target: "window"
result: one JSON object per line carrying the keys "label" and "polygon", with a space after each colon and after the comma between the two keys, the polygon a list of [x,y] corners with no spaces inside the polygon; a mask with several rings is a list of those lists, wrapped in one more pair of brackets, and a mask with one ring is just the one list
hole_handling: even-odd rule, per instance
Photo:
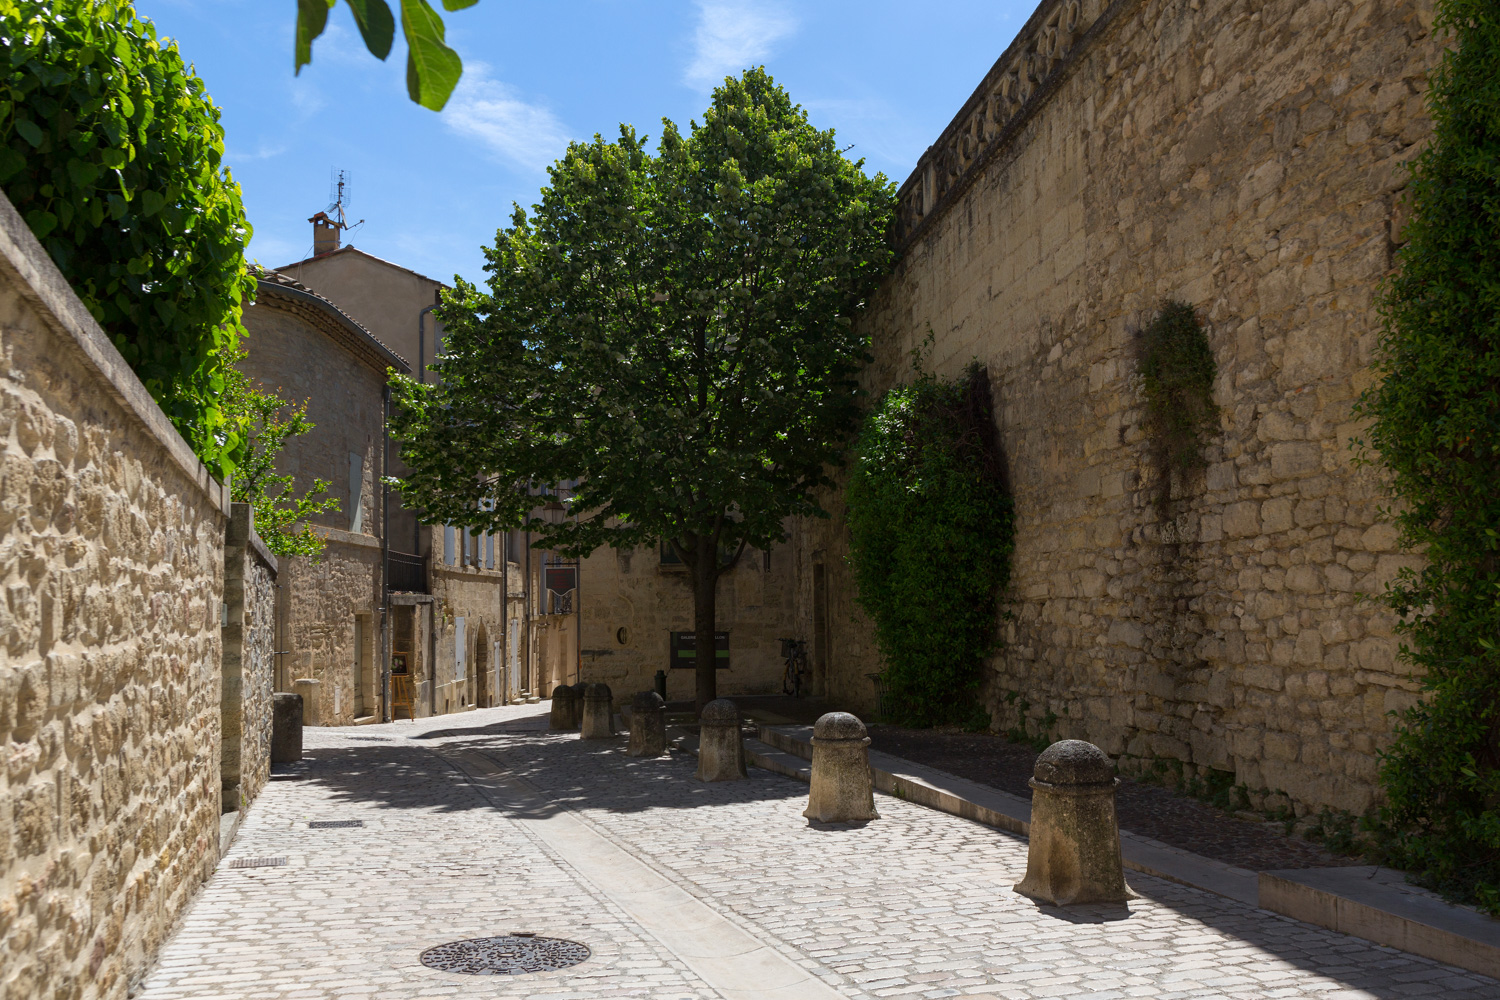
{"label": "window", "polygon": [[461,529],[462,533],[462,564],[466,566],[471,565],[473,561],[472,556],[472,533],[470,529],[466,527]]}
{"label": "window", "polygon": [[443,560],[446,565],[453,566],[456,562],[456,549],[455,528],[451,525],[445,525],[443,539]]}
{"label": "window", "polygon": [[362,456],[352,452],[349,455],[349,503],[348,512],[350,517],[349,530],[357,533],[362,531],[363,511],[364,462]]}
{"label": "window", "polygon": [[495,569],[495,564],[496,546],[494,533],[486,534],[485,564],[487,569]]}

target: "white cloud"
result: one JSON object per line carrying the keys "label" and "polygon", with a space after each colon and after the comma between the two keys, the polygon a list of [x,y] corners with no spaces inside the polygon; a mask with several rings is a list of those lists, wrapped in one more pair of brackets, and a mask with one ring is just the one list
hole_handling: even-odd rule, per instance
{"label": "white cloud", "polygon": [[485,63],[472,62],[465,65],[462,77],[442,116],[445,123],[456,132],[479,140],[500,157],[526,169],[540,171],[563,154],[569,138],[562,123],[545,107],[527,103],[519,98],[513,88],[492,78]]}
{"label": "white cloud", "polygon": [[761,63],[770,53],[774,43],[792,34],[798,26],[795,16],[781,4],[754,0],[697,0],[699,18],[694,38],[694,57],[685,72],[684,79],[689,85],[707,88],[715,87],[727,76],[737,75],[746,68]]}

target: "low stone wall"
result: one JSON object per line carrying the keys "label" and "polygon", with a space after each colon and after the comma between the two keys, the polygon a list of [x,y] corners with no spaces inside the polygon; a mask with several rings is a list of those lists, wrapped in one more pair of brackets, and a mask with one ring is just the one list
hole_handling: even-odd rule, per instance
{"label": "low stone wall", "polygon": [[221,710],[222,811],[243,810],[258,796],[269,776],[274,676],[276,583],[278,560],[254,531],[253,510],[248,504],[234,503],[226,535]]}
{"label": "low stone wall", "polygon": [[[1390,735],[1390,711],[1411,704],[1419,684],[1398,658],[1390,614],[1358,595],[1378,592],[1412,558],[1397,552],[1380,477],[1352,464],[1353,402],[1366,386],[1379,323],[1374,299],[1400,241],[1402,172],[1430,131],[1421,93],[1440,52],[1428,0],[1084,0],[1047,0],[901,189],[905,255],[865,318],[876,344],[869,385],[877,391],[908,376],[910,351],[934,334],[928,367],[951,377],[976,358],[988,367],[1017,506],[1017,541],[1003,652],[992,659],[985,694],[997,727],[1090,739],[1133,768],[1161,761],[1226,773],[1256,792],[1285,792],[1299,811],[1369,809],[1377,793],[1377,752]],[[1213,393],[1223,415],[1203,473],[1173,484],[1167,505],[1146,432],[1138,372],[1139,332],[1166,298],[1189,302],[1206,324],[1220,374]],[[815,607],[813,568],[829,574],[826,620],[838,630],[829,688],[854,705],[871,703],[879,655],[853,607],[845,528],[838,519],[802,528],[802,608]]]}
{"label": "low stone wall", "polygon": [[143,971],[189,897],[217,863],[220,804],[220,629],[227,492],[210,477],[82,306],[8,201],[0,197],[0,441],[0,755],[0,995],[10,998],[122,997]]}

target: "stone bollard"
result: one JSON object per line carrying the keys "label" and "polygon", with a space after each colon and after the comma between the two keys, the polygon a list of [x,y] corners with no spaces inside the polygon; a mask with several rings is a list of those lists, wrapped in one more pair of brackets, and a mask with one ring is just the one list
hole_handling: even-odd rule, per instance
{"label": "stone bollard", "polygon": [[811,784],[808,804],[803,816],[821,822],[865,821],[880,818],[874,804],[868,747],[870,742],[865,725],[851,713],[833,712],[822,715],[816,722],[812,742]]}
{"label": "stone bollard", "polygon": [[302,757],[303,700],[301,694],[278,692],[273,694],[272,717],[272,734],[270,762],[276,764],[298,762]]}
{"label": "stone bollard", "polygon": [[571,686],[559,685],[552,691],[552,700],[549,718],[549,731],[567,731],[577,728],[577,712],[575,704],[575,692]]}
{"label": "stone bollard", "polygon": [[696,777],[704,782],[736,780],[747,776],[743,743],[738,712],[733,702],[727,699],[718,699],[707,703],[700,717],[699,759]]}
{"label": "stone bollard", "polygon": [[572,711],[570,729],[580,729],[582,724],[584,705],[584,698],[589,684],[580,681],[570,686],[573,693]]}
{"label": "stone bollard", "polygon": [[666,753],[665,702],[653,691],[639,693],[633,698],[630,708],[628,755],[640,757],[659,757]]}
{"label": "stone bollard", "polygon": [[1019,893],[1050,904],[1122,903],[1137,896],[1125,883],[1115,802],[1117,780],[1112,762],[1097,746],[1081,740],[1065,740],[1052,744],[1038,757],[1034,769],[1028,864],[1025,878],[1014,889]]}
{"label": "stone bollard", "polygon": [[580,733],[582,739],[608,739],[614,735],[613,720],[612,693],[607,684],[595,683],[586,685],[584,694]]}

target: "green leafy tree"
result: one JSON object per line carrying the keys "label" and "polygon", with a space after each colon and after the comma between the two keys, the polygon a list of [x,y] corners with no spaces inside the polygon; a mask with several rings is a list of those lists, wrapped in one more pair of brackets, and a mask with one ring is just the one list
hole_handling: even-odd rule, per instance
{"label": "green leafy tree", "polygon": [[963,379],[948,382],[920,369],[911,383],[888,391],[864,422],[846,494],[851,556],[859,604],[870,616],[885,663],[884,711],[897,721],[915,725],[984,723],[977,699],[983,660],[996,649],[997,599],[1009,580],[1014,540],[1014,514],[995,431],[989,379],[983,367],[972,366]]}
{"label": "green leafy tree", "polygon": [[1424,671],[1422,699],[1401,716],[1393,743],[1383,757],[1384,825],[1393,838],[1394,860],[1428,884],[1500,916],[1500,13],[1491,0],[1438,0],[1436,25],[1455,41],[1430,79],[1429,104],[1435,126],[1431,142],[1414,163],[1409,191],[1412,212],[1397,272],[1385,291],[1377,367],[1382,379],[1359,403],[1371,423],[1368,439],[1402,503],[1395,516],[1405,546],[1426,556],[1422,570],[1403,573],[1384,596],[1402,619],[1403,655]]}
{"label": "green leafy tree", "polygon": [[297,404],[256,388],[248,377],[233,367],[226,374],[223,406],[243,423],[246,430],[247,451],[230,484],[232,500],[252,505],[256,531],[271,551],[280,556],[317,556],[323,551],[323,542],[314,532],[309,519],[315,515],[341,509],[337,499],[324,497],[330,482],[318,477],[302,495],[298,497],[292,474],[278,475],[275,471],[276,460],[289,438],[308,433],[315,425],[306,417],[306,403]]}
{"label": "green leafy tree", "polygon": [[[445,43],[445,24],[426,0],[399,0],[403,36],[407,44],[407,86],[410,99],[436,112],[444,107],[462,73],[461,58]],[[382,61],[388,57],[394,41],[395,20],[385,0],[346,0],[367,49]],[[299,74],[302,67],[312,62],[312,42],[325,31],[329,11],[336,6],[338,0],[298,0],[295,40],[295,70]],[[441,0],[444,10],[454,11],[473,6],[479,0]]]}
{"label": "green leafy tree", "polygon": [[0,0],[0,184],[78,295],[197,454],[221,475],[228,475],[244,449],[243,430],[225,414],[218,398],[240,337],[242,303],[255,289],[242,255],[250,234],[238,186],[222,166],[223,136],[218,110],[173,43],[158,42],[153,25],[139,19],[130,3],[99,0]]}
{"label": "green leafy tree", "polygon": [[[542,545],[570,554],[669,542],[689,569],[697,649],[713,650],[716,584],[727,563],[718,555],[782,541],[786,517],[825,515],[815,497],[858,424],[860,372],[868,345],[853,319],[892,261],[893,185],[842,156],[831,131],[819,131],[761,68],[721,85],[703,119],[684,136],[669,121],[654,155],[631,128],[622,126],[618,141],[571,145],[530,217],[519,208],[487,254],[488,292],[458,279],[441,312],[447,332],[439,386],[397,378],[394,427],[412,474],[400,485],[406,502],[436,520],[503,529],[527,520],[538,487],[577,480],[567,522],[531,521]],[[696,693],[700,707],[716,695],[713,657],[699,656]]]}

